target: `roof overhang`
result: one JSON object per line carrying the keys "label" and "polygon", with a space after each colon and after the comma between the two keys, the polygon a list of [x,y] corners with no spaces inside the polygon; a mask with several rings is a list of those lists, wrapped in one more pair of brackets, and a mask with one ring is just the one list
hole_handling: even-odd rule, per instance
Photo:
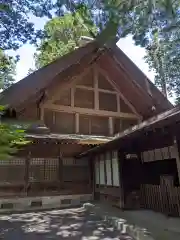
{"label": "roof overhang", "polygon": [[[166,128],[173,126],[171,125],[175,126],[180,123],[180,106],[177,107],[170,110],[160,114],[147,120],[128,129],[116,135],[113,140],[110,141],[87,151],[80,154],[78,157],[82,157],[90,155],[93,155],[97,153],[101,153],[104,151],[108,150],[112,150],[116,148],[123,148],[123,146],[132,140],[136,139],[141,136],[142,136],[151,131],[155,133],[157,129],[157,132]],[[124,141],[127,140],[126,142]]]}

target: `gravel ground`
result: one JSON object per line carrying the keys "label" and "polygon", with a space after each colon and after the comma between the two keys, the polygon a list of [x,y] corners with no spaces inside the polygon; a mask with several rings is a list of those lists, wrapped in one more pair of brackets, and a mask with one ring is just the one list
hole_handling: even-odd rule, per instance
{"label": "gravel ground", "polygon": [[110,227],[96,215],[86,213],[83,208],[76,208],[78,209],[55,210],[51,211],[35,212],[18,214],[4,215],[0,215],[0,239],[15,240],[29,240],[54,239],[63,240],[61,239],[72,240],[80,239],[83,240],[101,240],[99,239],[108,240],[119,240],[131,240],[132,238],[126,235],[122,235],[117,231]]}

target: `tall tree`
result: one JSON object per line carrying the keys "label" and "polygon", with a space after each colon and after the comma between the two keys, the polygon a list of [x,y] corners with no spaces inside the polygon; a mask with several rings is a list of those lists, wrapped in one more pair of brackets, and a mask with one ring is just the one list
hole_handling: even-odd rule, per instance
{"label": "tall tree", "polygon": [[169,91],[170,90],[170,86],[168,86],[169,82],[168,73],[169,73],[169,69],[167,65],[165,47],[165,45],[160,41],[159,40],[157,35],[154,35],[154,39],[151,44],[149,44],[146,48],[146,53],[145,59],[148,64],[150,69],[155,71],[155,83],[161,90],[163,94],[167,97],[167,87]]}
{"label": "tall tree", "polygon": [[[179,79],[180,71],[178,66],[179,62],[180,30],[180,2],[177,0],[148,0],[146,1],[106,0],[102,2],[89,0],[87,3],[95,13],[94,16],[94,20],[101,30],[103,29],[98,37],[100,43],[104,43],[116,32],[121,39],[131,33],[136,44],[146,48],[147,52],[146,60],[151,68],[155,69],[156,74],[155,84],[160,87],[165,95],[175,93],[178,98],[180,91],[180,77]],[[66,7],[72,10],[75,6],[77,2],[72,0],[74,4],[70,4],[69,0],[66,1]]]}
{"label": "tall tree", "polygon": [[15,72],[16,60],[14,58],[10,57],[7,55],[1,50],[0,51],[0,89],[5,89],[7,88],[14,83],[15,80],[14,75],[15,77]]}
{"label": "tall tree", "polygon": [[[74,13],[67,13],[61,17],[56,17],[51,20],[45,25],[44,30],[45,37],[41,41],[37,50],[38,51],[35,55],[36,63],[36,67],[38,68],[48,64],[57,58],[66,54],[70,52],[79,46],[79,41],[81,36],[91,36],[91,32],[96,35],[97,29],[91,20],[91,16],[86,8],[86,22],[82,21],[80,14],[80,10],[78,10]],[[81,18],[81,21],[78,19]]]}

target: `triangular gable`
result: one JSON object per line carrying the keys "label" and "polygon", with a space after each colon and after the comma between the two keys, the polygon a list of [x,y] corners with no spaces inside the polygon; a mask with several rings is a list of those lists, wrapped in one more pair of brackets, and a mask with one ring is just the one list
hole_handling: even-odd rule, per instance
{"label": "triangular gable", "polygon": [[[117,46],[113,42],[113,45],[108,45],[103,49],[98,49],[96,40],[66,55],[45,67],[40,69],[14,85],[2,93],[0,99],[0,104],[4,105],[8,105],[13,108],[19,107],[27,101],[38,101],[49,87],[57,81],[65,82],[69,81],[72,77],[76,76],[85,70],[84,69],[96,62],[99,66],[99,62],[104,60],[105,55],[112,57],[112,61],[109,63],[105,63],[105,66],[109,68],[112,67],[114,72],[114,68],[119,68],[119,72],[113,73],[113,77],[116,81],[120,81],[122,71],[126,72],[127,74],[128,81],[124,80],[127,85],[126,89],[124,87],[121,91],[124,96],[136,110],[139,113],[148,117],[173,107],[171,104],[149,80],[145,76]],[[132,91],[129,98],[129,92],[127,95],[127,89],[131,89]],[[152,110],[154,105],[156,110],[155,112]],[[146,84],[146,80],[150,83]],[[150,90],[152,94],[148,94]],[[150,88],[147,89],[147,84]]]}
{"label": "triangular gable", "polygon": [[139,116],[133,107],[123,95],[116,87],[106,75],[104,71],[100,69],[96,64],[88,69],[78,78],[73,81],[69,87],[63,90],[63,88],[56,86],[56,92],[54,92],[53,96],[49,96],[50,98],[46,103],[64,106],[69,106],[73,107],[84,108],[95,109],[95,93],[97,89],[97,92],[99,101],[98,105],[98,109],[103,111],[118,112],[131,113]]}

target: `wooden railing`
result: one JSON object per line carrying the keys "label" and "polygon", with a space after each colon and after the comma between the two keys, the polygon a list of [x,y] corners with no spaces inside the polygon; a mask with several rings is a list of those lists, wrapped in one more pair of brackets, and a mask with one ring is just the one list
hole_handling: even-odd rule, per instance
{"label": "wooden railing", "polygon": [[166,214],[172,216],[180,216],[180,187],[169,186],[168,188],[164,185],[158,185],[142,184],[140,190],[140,204],[141,208],[148,209],[149,209]]}

